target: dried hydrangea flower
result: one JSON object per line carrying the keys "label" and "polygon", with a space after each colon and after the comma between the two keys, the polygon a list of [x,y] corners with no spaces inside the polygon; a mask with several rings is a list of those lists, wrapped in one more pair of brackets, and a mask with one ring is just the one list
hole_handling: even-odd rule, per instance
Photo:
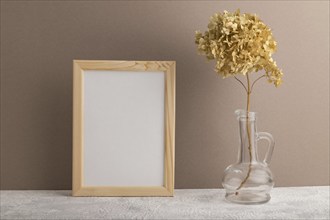
{"label": "dried hydrangea flower", "polygon": [[241,74],[245,75],[252,72],[257,72],[263,69],[269,82],[273,83],[276,87],[281,84],[283,74],[281,70],[277,67],[276,62],[272,60],[272,55],[276,50],[276,43],[274,39],[270,28],[265,25],[255,14],[241,14],[239,10],[234,13],[230,13],[226,11],[222,13],[217,13],[212,16],[208,25],[208,30],[203,34],[196,30],[195,42],[198,47],[198,51],[206,56],[210,60],[216,60],[215,71],[224,77],[233,76],[237,74]]}

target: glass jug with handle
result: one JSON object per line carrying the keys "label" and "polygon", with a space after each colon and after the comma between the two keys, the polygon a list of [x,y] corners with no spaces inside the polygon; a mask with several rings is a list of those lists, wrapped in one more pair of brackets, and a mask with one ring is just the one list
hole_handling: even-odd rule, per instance
{"label": "glass jug with handle", "polygon": [[[247,112],[244,110],[235,110],[239,124],[239,141],[240,143],[237,162],[227,167],[224,173],[222,184],[226,191],[226,199],[231,202],[246,204],[255,204],[268,202],[270,199],[270,192],[274,185],[273,175],[269,167],[275,143],[272,135],[266,132],[257,132],[256,125],[256,112]],[[264,159],[259,160],[257,142],[260,140],[268,140],[268,149]]]}

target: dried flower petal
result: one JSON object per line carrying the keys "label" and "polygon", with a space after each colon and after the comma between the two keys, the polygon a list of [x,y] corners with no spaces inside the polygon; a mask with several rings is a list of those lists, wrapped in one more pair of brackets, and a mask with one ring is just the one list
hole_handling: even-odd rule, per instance
{"label": "dried flower petal", "polygon": [[237,12],[232,13],[225,11],[222,13],[217,13],[212,16],[208,25],[208,30],[203,34],[197,30],[195,37],[195,42],[200,53],[204,55],[210,60],[216,60],[215,71],[224,77],[227,77],[239,74],[245,75],[252,72],[257,72],[260,70],[264,69],[269,82],[273,83],[276,87],[281,84],[283,74],[271,57],[276,50],[276,42],[272,35],[271,29],[262,22],[257,15],[245,13],[246,14],[241,14],[238,8]]}

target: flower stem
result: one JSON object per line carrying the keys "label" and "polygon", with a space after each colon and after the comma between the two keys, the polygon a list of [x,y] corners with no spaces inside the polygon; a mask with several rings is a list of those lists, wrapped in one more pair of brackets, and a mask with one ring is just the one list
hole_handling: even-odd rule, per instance
{"label": "flower stem", "polygon": [[242,85],[246,92],[248,92],[247,88],[246,87],[242,81],[235,76],[233,77]]}
{"label": "flower stem", "polygon": [[[246,127],[248,139],[248,143],[249,157],[249,165],[248,172],[246,176],[239,186],[236,190],[240,190],[246,182],[248,179],[250,175],[252,167],[252,151],[251,144],[252,146],[251,140],[251,136],[249,122],[250,103],[250,97],[252,90],[251,91],[250,81],[248,73],[246,74],[247,82],[247,97],[246,114]],[[238,192],[236,192],[235,195],[238,195]]]}
{"label": "flower stem", "polygon": [[251,87],[251,94],[253,89],[253,88],[256,82],[262,78],[267,76],[265,75],[261,75],[263,76],[258,77],[253,83]]}

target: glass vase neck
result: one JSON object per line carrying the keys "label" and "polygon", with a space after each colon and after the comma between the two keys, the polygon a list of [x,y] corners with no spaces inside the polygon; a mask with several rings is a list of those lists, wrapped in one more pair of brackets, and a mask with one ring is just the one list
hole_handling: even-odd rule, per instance
{"label": "glass vase neck", "polygon": [[237,116],[237,120],[239,121],[239,138],[240,144],[238,158],[238,163],[254,163],[258,161],[256,149],[256,117],[256,113],[254,112],[248,112],[244,110],[236,110],[235,112]]}

